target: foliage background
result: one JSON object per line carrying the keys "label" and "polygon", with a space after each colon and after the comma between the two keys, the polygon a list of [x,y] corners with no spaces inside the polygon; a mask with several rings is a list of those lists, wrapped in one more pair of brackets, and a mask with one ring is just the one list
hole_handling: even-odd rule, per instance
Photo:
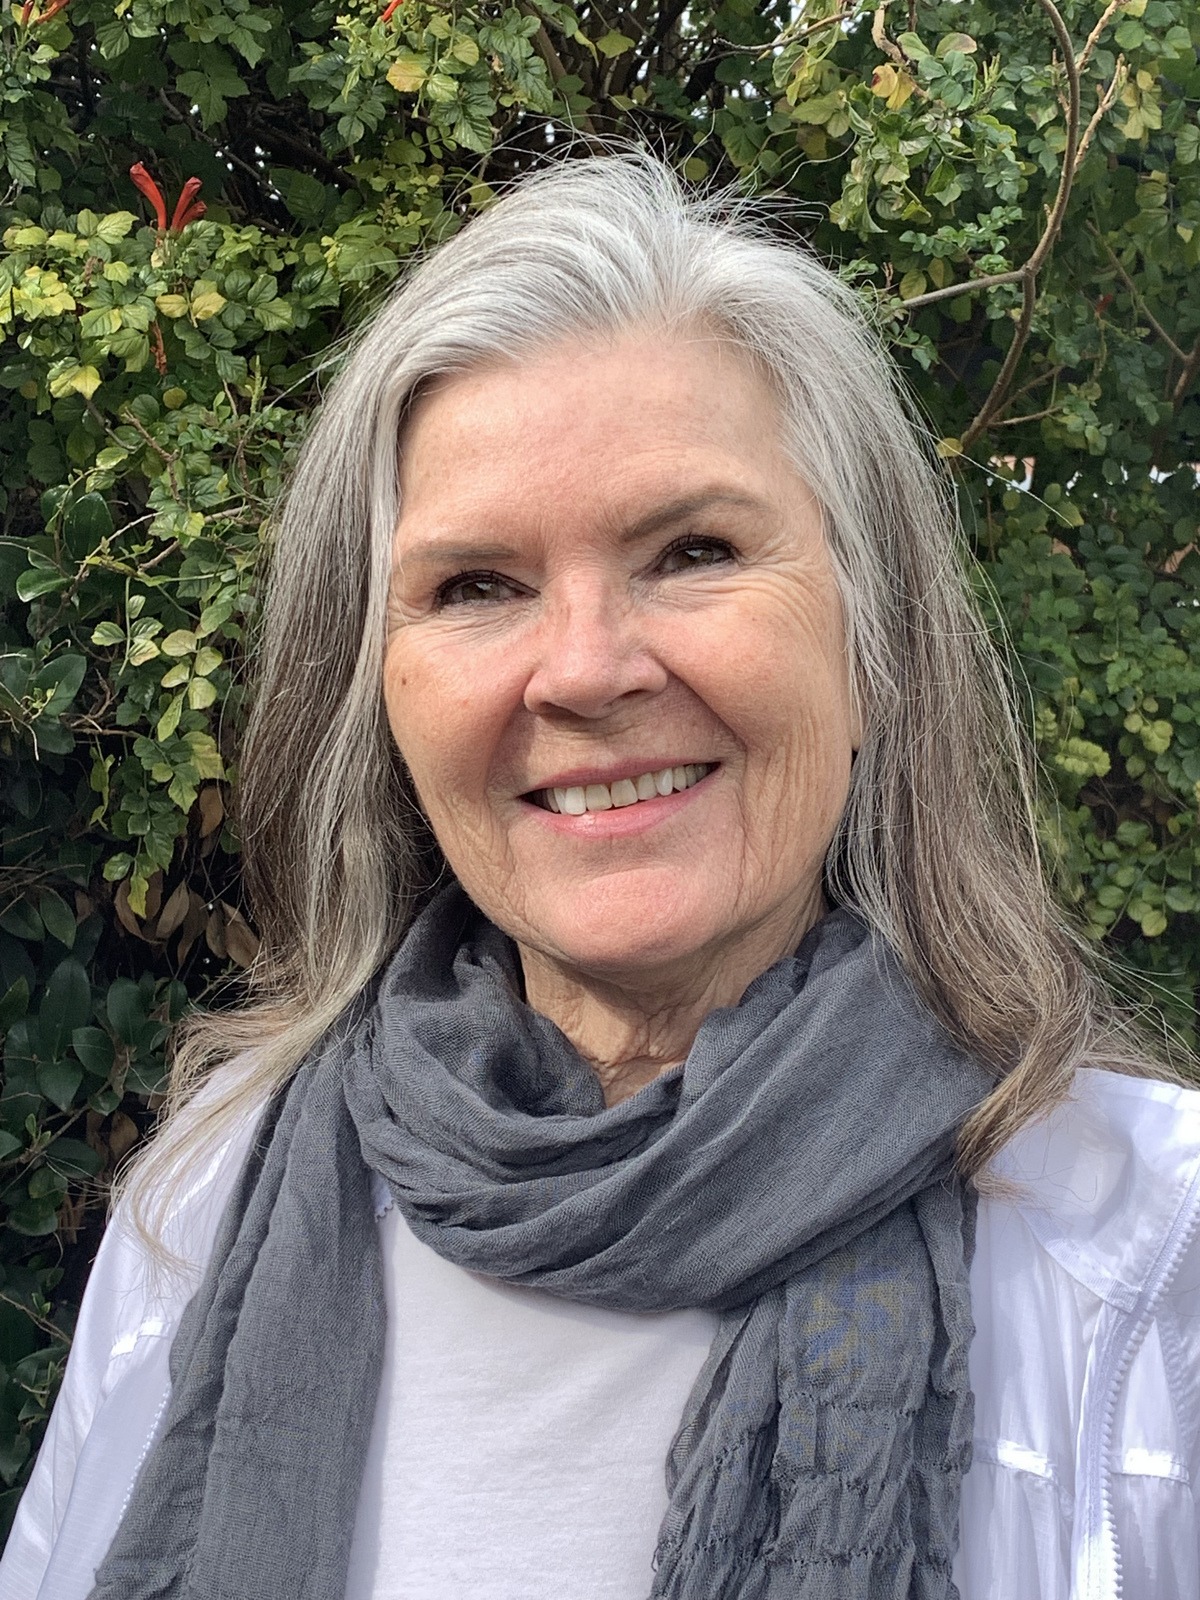
{"label": "foliage background", "polygon": [[[11,1516],[55,1393],[113,1168],[150,1125],[169,1024],[255,955],[225,806],[236,765],[242,658],[269,509],[317,397],[316,363],[384,293],[410,252],[449,234],[564,133],[648,139],[695,181],[710,177],[774,196],[779,228],[806,238],[862,290],[895,348],[956,476],[983,594],[1028,685],[1028,713],[1047,775],[1046,845],[1064,896],[1092,937],[1155,981],[1175,1024],[1191,1029],[1200,967],[1200,573],[1195,500],[1200,367],[1200,20],[1194,0],[897,0],[751,4],[751,0],[403,1],[382,14],[371,0],[36,0],[0,16],[0,510],[0,1025],[6,1032],[0,1121],[0,1531]],[[187,178],[200,178],[208,214],[172,229],[170,207]],[[167,227],[130,180],[140,160],[167,193]]]}

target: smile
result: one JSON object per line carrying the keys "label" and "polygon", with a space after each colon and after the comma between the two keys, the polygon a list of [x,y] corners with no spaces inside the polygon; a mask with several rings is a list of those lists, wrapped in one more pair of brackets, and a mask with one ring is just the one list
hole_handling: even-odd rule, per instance
{"label": "smile", "polygon": [[533,792],[527,797],[541,807],[555,813],[574,815],[625,808],[691,788],[715,769],[715,763],[668,767],[632,778],[619,779],[611,784],[596,783],[542,789]]}

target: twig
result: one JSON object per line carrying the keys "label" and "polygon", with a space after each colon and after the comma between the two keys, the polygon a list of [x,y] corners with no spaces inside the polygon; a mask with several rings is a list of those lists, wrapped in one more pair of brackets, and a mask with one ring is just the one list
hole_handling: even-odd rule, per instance
{"label": "twig", "polygon": [[901,48],[886,35],[886,14],[890,0],[883,0],[874,12],[872,24],[872,39],[878,49],[885,54],[900,68],[907,68],[908,60]]}
{"label": "twig", "polygon": [[1005,396],[1029,335],[1037,299],[1036,276],[1027,272],[1022,281],[1023,300],[1021,313],[1009,348],[993,386],[976,416],[960,438],[961,449],[964,455],[991,423]]}
{"label": "twig", "polygon": [[1011,426],[1041,420],[1062,410],[1062,405],[1053,405],[1036,412],[1015,417],[1007,417],[999,419],[992,425],[996,427]]}
{"label": "twig", "polygon": [[988,427],[1003,403],[1030,333],[1037,297],[1037,277],[1052,249],[1065,217],[1075,173],[1079,133],[1080,101],[1080,81],[1069,33],[1053,0],[1036,0],[1050,21],[1061,49],[1068,85],[1066,136],[1057,193],[1039,242],[1021,270],[1023,299],[1021,314],[1007,353],[995,380],[978,413],[960,438],[964,454]]}
{"label": "twig", "polygon": [[1106,239],[1092,223],[1087,223],[1087,228],[1102,246],[1115,270],[1121,278],[1137,307],[1155,332],[1179,361],[1187,363],[1188,356],[1150,310],[1134,281]]}
{"label": "twig", "polygon": [[[520,9],[527,16],[538,18],[538,28],[533,37],[535,45],[549,72],[553,84],[557,88],[569,74],[544,24],[534,6],[526,0],[522,0]],[[587,113],[582,112],[577,115],[577,129],[593,140],[597,139],[597,130]]]}
{"label": "twig", "polygon": [[1119,56],[1114,71],[1112,80],[1100,98],[1095,111],[1079,143],[1075,164],[1077,172],[1100,122],[1111,107],[1117,94],[1123,86],[1128,76],[1128,69],[1124,56]]}
{"label": "twig", "polygon": [[64,1330],[29,1307],[5,1292],[0,1291],[0,1302],[18,1310],[31,1320],[42,1332],[52,1335],[56,1340],[69,1344],[69,1337]]}
{"label": "twig", "polygon": [[1089,35],[1081,52],[1077,59],[1077,68],[1081,74],[1085,70],[1104,31],[1114,15],[1127,4],[1129,0],[1110,0],[1109,4]]}
{"label": "twig", "polygon": [[907,312],[970,292],[1020,282],[1026,273],[1024,267],[961,282],[923,293],[894,305],[894,310]]}
{"label": "twig", "polygon": [[1200,339],[1199,337],[1186,357],[1183,369],[1172,393],[1173,410],[1177,413],[1181,408],[1190,387],[1200,370]]}

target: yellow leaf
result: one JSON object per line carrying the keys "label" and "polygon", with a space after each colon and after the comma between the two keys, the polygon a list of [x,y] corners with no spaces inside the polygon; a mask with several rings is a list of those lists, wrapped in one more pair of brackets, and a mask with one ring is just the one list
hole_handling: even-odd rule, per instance
{"label": "yellow leaf", "polygon": [[86,398],[90,398],[100,383],[100,374],[94,366],[75,365],[66,368],[50,380],[49,387],[51,396],[55,398],[63,398],[72,393],[82,394]]}
{"label": "yellow leaf", "polygon": [[401,52],[392,63],[387,72],[386,77],[389,84],[400,93],[413,93],[420,89],[427,75],[426,63],[419,57],[409,52]]}
{"label": "yellow leaf", "polygon": [[951,435],[936,441],[936,453],[940,459],[951,459],[963,455],[960,439]]}
{"label": "yellow leaf", "polygon": [[183,707],[183,697],[182,693],[173,697],[167,708],[159,719],[156,728],[156,738],[160,743],[170,737],[177,729]]}
{"label": "yellow leaf", "polygon": [[193,679],[188,688],[187,695],[189,707],[196,710],[202,710],[213,704],[218,699],[217,690],[210,680],[204,677],[198,677]]}
{"label": "yellow leaf", "polygon": [[197,676],[203,677],[209,675],[224,660],[221,651],[211,646],[204,646],[198,651],[193,664],[193,670]]}
{"label": "yellow leaf", "polygon": [[164,405],[170,410],[176,410],[185,403],[188,397],[186,391],[180,387],[172,387],[165,390],[162,397]]}
{"label": "yellow leaf", "polygon": [[185,742],[190,746],[192,753],[192,764],[196,767],[198,775],[201,779],[219,779],[225,776],[223,761],[215,741],[211,735],[196,730],[185,735]]}
{"label": "yellow leaf", "polygon": [[155,302],[156,308],[165,316],[169,318],[178,318],[186,315],[188,308],[188,302],[185,296],[176,294],[163,294],[156,297]]}
{"label": "yellow leaf", "polygon": [[596,48],[607,58],[613,58],[625,53],[634,48],[636,41],[628,36],[614,30],[607,33],[595,41]]}
{"label": "yellow leaf", "polygon": [[137,917],[145,917],[146,913],[149,882],[147,878],[143,875],[135,873],[128,882],[128,904]]}
{"label": "yellow leaf", "polygon": [[191,669],[189,664],[185,662],[178,662],[168,670],[160,680],[161,687],[169,689],[179,687],[187,683],[191,675]]}
{"label": "yellow leaf", "polygon": [[225,297],[213,288],[194,295],[191,301],[191,314],[195,321],[209,320],[220,312],[227,303]]}
{"label": "yellow leaf", "polygon": [[185,629],[178,629],[169,634],[161,643],[162,652],[169,657],[179,658],[191,653],[196,649],[197,639],[195,633]]}
{"label": "yellow leaf", "polygon": [[891,65],[882,65],[874,70],[872,77],[871,86],[872,93],[878,97],[886,99],[895,91],[897,80],[899,76],[895,67]]}
{"label": "yellow leaf", "polygon": [[907,300],[917,297],[925,292],[927,284],[926,276],[921,270],[913,269],[904,274],[899,285],[899,292],[902,299]]}
{"label": "yellow leaf", "polygon": [[86,398],[90,398],[99,386],[101,381],[100,374],[96,367],[89,365],[80,367],[70,380],[70,389]]}
{"label": "yellow leaf", "polygon": [[902,107],[914,92],[915,84],[912,78],[906,73],[901,71],[896,73],[896,82],[892,90],[887,96],[886,105],[888,109],[897,110]]}

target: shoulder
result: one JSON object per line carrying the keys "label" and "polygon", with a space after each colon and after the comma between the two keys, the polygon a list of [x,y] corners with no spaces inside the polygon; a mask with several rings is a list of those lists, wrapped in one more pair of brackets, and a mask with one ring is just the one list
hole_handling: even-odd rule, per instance
{"label": "shoulder", "polygon": [[1200,1090],[1081,1068],[1068,1098],[1050,1113],[1021,1129],[995,1160],[987,1174],[994,1191],[980,1206],[985,1229],[1006,1226],[1011,1214],[1017,1213],[1041,1249],[1080,1285],[1104,1301],[1129,1311],[1146,1294],[1164,1292],[1174,1277],[1195,1241],[1200,1213]]}

